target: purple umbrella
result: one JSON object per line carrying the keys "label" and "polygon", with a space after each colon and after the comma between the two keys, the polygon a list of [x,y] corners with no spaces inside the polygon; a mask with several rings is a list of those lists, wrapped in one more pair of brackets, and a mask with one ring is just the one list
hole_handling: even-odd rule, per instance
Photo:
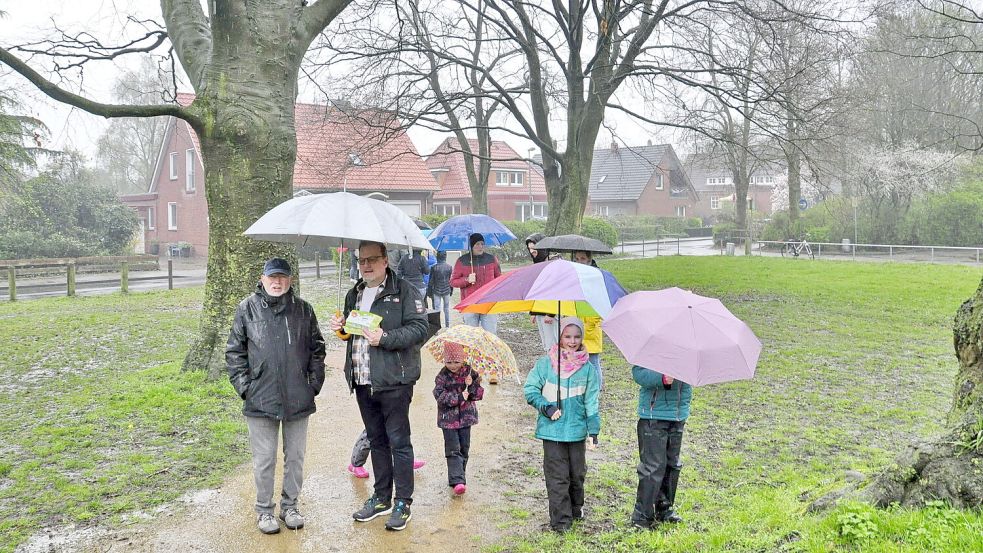
{"label": "purple umbrella", "polygon": [[677,288],[670,288],[665,290],[636,292],[619,299],[601,327],[630,363],[663,373],[695,386],[752,378],[762,348],[761,343],[747,325],[731,313],[719,300],[705,297]]}

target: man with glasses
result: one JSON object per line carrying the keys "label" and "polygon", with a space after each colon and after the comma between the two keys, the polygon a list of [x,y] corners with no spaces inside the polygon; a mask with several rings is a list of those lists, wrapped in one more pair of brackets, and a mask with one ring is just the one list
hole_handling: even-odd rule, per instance
{"label": "man with glasses", "polygon": [[346,296],[342,316],[334,315],[329,324],[331,331],[340,331],[352,310],[368,311],[382,317],[379,328],[364,329],[362,335],[353,334],[347,337],[345,372],[350,388],[355,395],[370,444],[375,493],[353,517],[356,521],[365,522],[386,514],[390,515],[386,523],[386,530],[403,530],[409,521],[414,481],[413,470],[414,457],[409,420],[409,408],[415,383],[420,377],[420,346],[426,340],[428,325],[423,297],[413,285],[397,277],[389,267],[386,246],[378,242],[362,241],[358,247],[361,278]]}

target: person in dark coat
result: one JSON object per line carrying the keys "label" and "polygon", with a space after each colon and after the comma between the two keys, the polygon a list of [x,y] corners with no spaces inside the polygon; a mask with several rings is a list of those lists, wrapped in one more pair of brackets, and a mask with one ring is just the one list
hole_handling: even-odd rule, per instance
{"label": "person in dark coat", "polygon": [[278,435],[282,432],[284,457],[283,480],[279,515],[289,529],[303,528],[304,520],[298,509],[298,498],[301,492],[309,415],[315,412],[315,399],[324,384],[325,344],[312,306],[291,291],[291,268],[287,260],[276,258],[267,261],[255,293],[240,302],[236,309],[226,349],[226,360],[230,381],[241,398],[249,432],[257,494],[255,508],[258,514],[258,529],[267,534],[280,532],[279,524],[273,516],[273,494]]}
{"label": "person in dark coat", "polygon": [[354,310],[372,313],[382,318],[378,328],[366,328],[360,334],[344,335],[347,343],[344,374],[355,397],[370,442],[375,494],[352,516],[356,521],[365,522],[386,514],[391,514],[385,525],[388,530],[402,530],[410,520],[414,481],[413,472],[414,453],[411,438],[409,411],[414,385],[419,378],[421,368],[420,347],[427,337],[428,325],[423,298],[418,289],[403,279],[398,278],[388,265],[386,246],[377,242],[363,241],[359,246],[359,264],[362,277],[346,295],[342,315],[333,315],[329,327],[333,332],[341,331],[349,314]]}
{"label": "person in dark coat", "polygon": [[439,311],[442,310],[444,315],[445,328],[451,326],[450,313],[450,309],[451,295],[453,290],[450,284],[450,280],[453,269],[446,261],[446,252],[437,252],[437,262],[431,269],[430,280],[428,284],[428,295],[432,298],[433,308]]}
{"label": "person in dark coat", "polygon": [[415,287],[420,293],[421,297],[426,298],[427,286],[424,280],[424,276],[429,275],[431,270],[423,250],[413,250],[410,254],[402,256],[396,271],[397,276],[405,280]]}
{"label": "person in dark coat", "polygon": [[437,425],[442,430],[448,471],[448,485],[453,488],[454,495],[463,495],[467,491],[466,474],[471,438],[471,427],[478,423],[478,411],[475,403],[483,398],[480,375],[467,364],[464,350],[460,344],[445,341],[443,351],[444,367],[437,373],[433,393],[438,405]]}

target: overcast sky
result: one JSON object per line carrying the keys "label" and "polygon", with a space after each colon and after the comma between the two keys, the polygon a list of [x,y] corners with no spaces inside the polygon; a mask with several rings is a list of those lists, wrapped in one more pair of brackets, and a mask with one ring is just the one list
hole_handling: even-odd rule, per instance
{"label": "overcast sky", "polygon": [[[68,32],[89,32],[108,43],[124,38],[127,28],[131,34],[138,30],[131,24],[127,27],[126,16],[161,20],[159,3],[148,0],[34,0],[0,0],[0,11],[7,11],[6,17],[0,18],[0,34],[4,46],[21,44],[52,35],[54,25]],[[49,147],[57,149],[75,149],[92,156],[95,152],[95,142],[107,123],[104,119],[50,100],[25,80],[4,67],[0,69],[0,87],[7,88],[15,87],[25,110],[45,123],[51,132]],[[82,75],[73,75],[61,82],[62,86],[96,100],[111,102],[111,87],[123,69],[137,66],[139,54],[108,62],[99,62],[88,65]],[[650,138],[657,143],[671,140],[669,136],[661,137],[630,119],[609,112],[608,123],[616,129],[617,134],[631,145],[643,145]],[[420,153],[425,155],[434,149],[444,136],[426,129],[411,129],[410,135]],[[521,155],[525,155],[532,142],[504,134],[495,138],[505,140]],[[598,140],[603,144],[610,143],[611,135],[603,129]],[[314,90],[301,84],[301,101],[308,100],[305,90]]]}

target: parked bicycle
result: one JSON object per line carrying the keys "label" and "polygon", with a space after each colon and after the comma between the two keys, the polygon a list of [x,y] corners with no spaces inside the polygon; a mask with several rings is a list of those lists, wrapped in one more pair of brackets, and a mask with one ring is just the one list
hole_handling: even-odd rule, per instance
{"label": "parked bicycle", "polygon": [[807,237],[803,237],[799,240],[793,239],[786,239],[781,249],[781,254],[783,257],[787,254],[793,257],[798,257],[801,255],[807,256],[811,259],[815,258],[814,252],[807,240]]}

